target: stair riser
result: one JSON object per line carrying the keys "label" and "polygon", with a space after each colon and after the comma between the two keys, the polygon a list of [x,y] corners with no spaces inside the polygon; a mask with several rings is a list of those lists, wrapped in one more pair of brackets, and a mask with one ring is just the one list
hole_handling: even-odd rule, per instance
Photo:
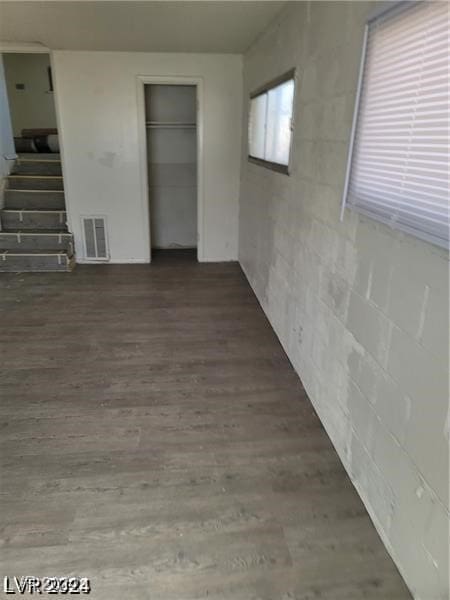
{"label": "stair riser", "polygon": [[37,160],[38,162],[45,161],[56,161],[60,162],[61,158],[60,153],[33,153],[19,153],[17,161],[22,162],[28,159],[33,161]]}
{"label": "stair riser", "polygon": [[61,230],[66,227],[66,217],[65,213],[53,213],[39,212],[31,213],[22,212],[22,221],[20,218],[20,213],[3,211],[1,217],[3,230],[27,230],[52,229]]}
{"label": "stair riser", "polygon": [[9,176],[8,181],[7,188],[11,189],[46,190],[63,190],[63,182],[62,178],[54,177],[14,176]]}
{"label": "stair riser", "polygon": [[6,189],[4,193],[5,209],[48,209],[65,210],[65,205],[64,192],[60,191],[41,191],[11,190]]}
{"label": "stair riser", "polygon": [[62,235],[30,234],[23,233],[19,236],[16,234],[11,234],[0,232],[0,250],[21,251],[52,250],[67,250],[69,255],[73,255],[73,242],[71,234]]}
{"label": "stair riser", "polygon": [[57,162],[38,162],[26,161],[22,162],[20,161],[16,163],[12,173],[13,174],[46,175],[55,175],[57,176],[62,174],[61,164]]}
{"label": "stair riser", "polygon": [[75,263],[73,259],[69,259],[62,255],[59,263],[58,256],[41,256],[37,255],[15,256],[7,256],[5,260],[0,254],[0,272],[24,272],[28,271],[53,272],[64,272],[71,271],[73,268]]}

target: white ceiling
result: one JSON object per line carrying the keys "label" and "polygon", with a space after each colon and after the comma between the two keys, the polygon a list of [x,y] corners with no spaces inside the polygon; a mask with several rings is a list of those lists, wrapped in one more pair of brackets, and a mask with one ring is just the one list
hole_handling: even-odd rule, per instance
{"label": "white ceiling", "polygon": [[16,1],[0,1],[0,42],[38,42],[52,49],[131,51],[166,52],[199,52],[240,53],[244,52],[284,6],[284,1],[158,1]]}

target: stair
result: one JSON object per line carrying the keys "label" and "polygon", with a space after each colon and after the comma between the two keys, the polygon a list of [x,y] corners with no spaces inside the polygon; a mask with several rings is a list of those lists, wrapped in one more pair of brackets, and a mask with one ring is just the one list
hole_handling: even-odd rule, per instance
{"label": "stair", "polygon": [[12,171],[6,179],[6,187],[4,191],[4,207],[0,212],[1,229],[0,234],[0,272],[47,271],[71,271],[75,265],[74,251],[72,234],[67,231],[63,181],[60,158],[58,154],[20,154]]}

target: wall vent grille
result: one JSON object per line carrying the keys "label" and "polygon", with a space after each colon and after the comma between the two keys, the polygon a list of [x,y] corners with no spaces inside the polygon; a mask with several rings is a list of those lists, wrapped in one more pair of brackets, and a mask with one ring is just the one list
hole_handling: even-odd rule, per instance
{"label": "wall vent grille", "polygon": [[82,218],[84,241],[85,258],[88,260],[102,261],[109,260],[109,254],[107,240],[107,235],[106,218],[102,216],[88,216]]}

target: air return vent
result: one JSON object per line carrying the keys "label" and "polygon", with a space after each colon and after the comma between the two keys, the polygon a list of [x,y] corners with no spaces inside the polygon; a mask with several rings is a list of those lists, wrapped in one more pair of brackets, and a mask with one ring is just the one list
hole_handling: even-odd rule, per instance
{"label": "air return vent", "polygon": [[106,218],[102,216],[91,216],[89,217],[82,217],[84,240],[85,258],[89,260],[100,260],[104,261],[109,259],[106,230]]}

